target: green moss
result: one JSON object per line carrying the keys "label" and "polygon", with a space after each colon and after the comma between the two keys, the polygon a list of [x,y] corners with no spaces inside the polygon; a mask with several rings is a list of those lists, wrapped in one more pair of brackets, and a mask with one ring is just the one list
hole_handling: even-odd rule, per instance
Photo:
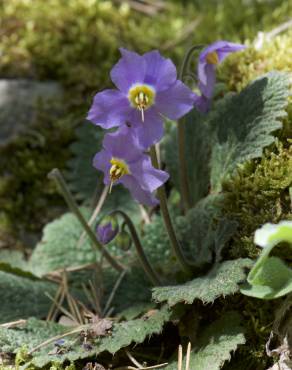
{"label": "green moss", "polygon": [[70,365],[63,367],[62,364],[61,364],[57,362],[53,362],[49,369],[50,370],[76,370],[76,368],[74,364],[75,363],[71,363]]}
{"label": "green moss", "polygon": [[[55,186],[52,181],[48,180],[47,175],[54,167],[64,168],[67,161],[70,155],[67,148],[74,136],[72,130],[72,122],[67,115],[66,119],[60,118],[60,112],[52,114],[52,106],[48,107],[40,107],[35,122],[23,134],[0,149],[0,172],[2,175],[0,179],[0,227],[1,239],[11,243],[7,239],[7,234],[16,236],[21,234],[25,230],[29,232],[39,232],[44,224],[45,224],[59,213],[58,207],[64,204],[57,192]],[[48,114],[48,108],[51,114]]]}
{"label": "green moss", "polygon": [[261,159],[247,163],[243,166],[239,168],[237,174],[231,179],[224,184],[223,189],[226,195],[224,207],[224,211],[227,215],[236,219],[239,223],[238,232],[228,253],[232,257],[253,257],[257,256],[259,251],[253,242],[254,231],[264,223],[268,222],[272,222],[276,223],[283,219],[291,219],[291,200],[289,194],[289,188],[292,184],[292,144],[286,141],[286,148],[279,140],[272,150],[267,150]]}
{"label": "green moss", "polygon": [[240,53],[235,53],[229,56],[219,70],[219,78],[222,80],[227,82],[229,89],[239,91],[250,82],[259,76],[264,74],[272,70],[276,70],[290,73],[292,69],[292,31],[287,32],[276,37],[270,41],[266,41],[260,49],[256,49],[250,42],[248,48],[244,51]]}
{"label": "green moss", "polygon": [[[266,41],[260,49],[257,49],[248,41],[249,46],[246,50],[240,53],[235,53],[229,56],[219,69],[219,80],[223,81],[228,85],[228,89],[234,91],[240,91],[250,82],[256,78],[270,71],[275,70],[290,73],[292,69],[292,30],[276,37],[269,41]],[[290,97],[287,109],[288,116],[284,121],[284,129],[279,135],[284,138],[291,137],[292,135],[292,97]]]}
{"label": "green moss", "polygon": [[145,51],[157,46],[166,44],[172,37],[183,29],[185,16],[190,19],[183,7],[169,5],[168,10],[156,16],[150,17],[131,11],[127,5],[114,6],[111,1],[88,1],[77,0],[69,1],[51,0],[44,2],[39,2],[37,6],[32,6],[31,1],[14,0],[4,5],[2,12],[4,35],[1,40],[1,47],[5,56],[2,60],[2,74],[35,75],[41,78],[48,78],[61,80],[68,85],[79,85],[78,89],[90,88],[95,90],[108,84],[108,73],[114,63],[118,58],[118,47],[126,46],[137,51]]}
{"label": "green moss", "polygon": [[280,303],[278,300],[270,301],[261,301],[259,306],[258,300],[240,295],[236,295],[228,300],[228,302],[222,298],[217,304],[221,306],[218,310],[219,315],[226,310],[232,309],[241,313],[245,329],[246,344],[239,347],[232,357],[230,362],[226,362],[222,370],[230,370],[234,369],[239,370],[264,370],[273,364],[273,360],[266,355],[266,350],[265,346],[270,335],[275,317],[275,312]]}
{"label": "green moss", "polygon": [[[210,42],[222,38],[234,40],[253,38],[259,30],[270,28],[286,20],[286,16],[291,10],[291,2],[276,0],[269,2],[253,1],[247,6],[245,0],[225,0],[219,3],[213,2],[198,1],[187,4],[167,2],[165,9],[151,16],[130,10],[129,5],[114,6],[112,1],[90,0],[72,0],[68,1],[50,0],[33,5],[31,0],[11,0],[4,5],[0,11],[2,22],[2,30],[0,46],[2,50],[1,74],[33,76],[62,80],[71,85],[79,84],[80,89],[87,87],[96,89],[107,84],[109,70],[118,57],[118,47],[125,46],[141,52],[154,48],[158,48],[176,59],[186,48],[186,44]],[[189,24],[196,19],[197,23],[189,32],[185,32]],[[248,25],[245,19],[249,19]]]}
{"label": "green moss", "polygon": [[[289,138],[292,134],[292,99],[290,98],[287,110],[287,116],[283,122],[283,129],[275,134],[279,139],[276,145],[265,151],[264,155],[260,160],[249,162],[239,168],[237,174],[223,185],[226,193],[225,212],[238,220],[239,224],[238,232],[228,253],[232,257],[246,256],[256,257],[260,250],[253,244],[253,237],[255,230],[265,222],[277,222],[283,219],[291,219],[291,200],[289,194],[289,188],[292,184],[292,147]],[[251,45],[245,51],[231,55],[226,60],[219,70],[219,79],[227,84],[229,90],[239,91],[254,79],[271,70],[290,72],[292,68],[292,30],[262,44],[262,48],[257,50]]]}
{"label": "green moss", "polygon": [[25,345],[20,348],[19,349],[16,354],[15,360],[15,364],[17,368],[22,365],[29,361],[30,357],[29,353],[28,355],[28,350],[26,346]]}

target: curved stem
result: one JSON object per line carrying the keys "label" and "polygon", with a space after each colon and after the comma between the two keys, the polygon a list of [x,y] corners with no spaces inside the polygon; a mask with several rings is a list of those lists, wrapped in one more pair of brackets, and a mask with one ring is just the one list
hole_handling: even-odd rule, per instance
{"label": "curved stem", "polygon": [[135,227],[128,215],[124,212],[120,210],[115,210],[109,214],[112,215],[118,215],[122,216],[130,232],[137,252],[138,258],[146,274],[150,280],[153,284],[154,285],[161,285],[160,279],[152,267],[146,256],[145,252],[144,251]]}
{"label": "curved stem", "polygon": [[185,55],[183,60],[181,68],[179,74],[179,79],[182,80],[185,72],[189,65],[190,59],[194,51],[201,49],[201,48],[205,46],[203,44],[199,45],[195,45],[190,48]]}
{"label": "curved stem", "polygon": [[63,177],[59,169],[54,168],[47,176],[55,180],[68,206],[72,213],[74,213],[82,226],[95,247],[102,252],[109,264],[118,271],[122,271],[126,268],[113,258],[106,249],[97,239],[94,233],[81,213],[70,191],[67,186]]}
{"label": "curved stem", "polygon": [[[183,270],[188,273],[192,272],[191,271],[190,267],[185,259],[180,245],[177,239],[172,223],[168,209],[166,195],[165,191],[164,186],[160,186],[157,191],[160,202],[160,207],[165,226],[169,237],[173,253],[176,257]],[[157,157],[156,150],[153,145],[150,149],[150,153],[153,166],[158,169],[159,169]]]}
{"label": "curved stem", "polygon": [[198,80],[196,75],[193,73],[189,71],[187,71],[187,73],[186,71],[182,77],[183,80],[181,81],[184,82],[186,78],[187,78],[195,83],[197,83]]}
{"label": "curved stem", "polygon": [[[185,118],[178,120],[178,128],[177,132],[178,146],[179,170],[180,183],[182,199],[183,207],[185,214],[191,207],[191,199],[190,195],[188,178],[187,173],[187,164],[185,150]],[[195,51],[203,47],[203,45],[198,45],[191,47],[188,51],[185,56],[180,70],[179,78],[182,82],[189,65],[190,59],[194,51]]]}

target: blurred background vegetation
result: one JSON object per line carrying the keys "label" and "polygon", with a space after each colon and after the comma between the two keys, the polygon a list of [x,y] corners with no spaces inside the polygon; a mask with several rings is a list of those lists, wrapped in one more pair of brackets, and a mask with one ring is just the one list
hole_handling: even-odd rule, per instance
{"label": "blurred background vegetation", "polygon": [[[27,128],[0,145],[0,247],[29,248],[34,245],[46,223],[64,211],[64,205],[54,186],[47,178],[47,173],[54,167],[68,170],[73,154],[71,144],[76,140],[76,129],[84,124],[84,119],[92,98],[97,91],[110,86],[109,71],[120,56],[118,48],[122,46],[140,52],[157,48],[166,56],[171,57],[177,65],[188,47],[194,44],[205,44],[220,39],[251,43],[260,31],[269,31],[288,20],[292,12],[292,0],[241,0],[143,1],[61,0],[10,0],[2,3],[0,10],[1,29],[0,46],[0,79],[15,79],[22,78],[40,81],[56,80],[64,93],[45,106],[39,102],[33,119],[27,123]],[[291,32],[271,44],[264,50],[245,53],[240,64],[236,58],[231,58],[227,69],[223,66],[220,76],[230,89],[238,90],[257,75],[273,68],[284,70],[291,67]],[[259,65],[258,60],[268,61]]]}

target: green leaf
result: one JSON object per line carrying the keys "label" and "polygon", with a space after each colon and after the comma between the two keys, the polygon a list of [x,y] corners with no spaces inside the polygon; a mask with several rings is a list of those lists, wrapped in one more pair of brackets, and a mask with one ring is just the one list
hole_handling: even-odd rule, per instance
{"label": "green leaf", "polygon": [[134,320],[126,321],[120,323],[114,326],[112,336],[105,338],[102,342],[102,346],[103,350],[107,350],[111,353],[117,352],[120,348],[125,347],[129,345],[133,342],[137,344],[137,343],[141,343],[149,336],[155,334],[159,334],[162,330],[164,323],[170,319],[171,313],[166,306],[161,309],[162,310],[158,310],[154,313],[148,318],[142,318]]}
{"label": "green leaf", "polygon": [[[238,346],[245,343],[244,331],[241,325],[241,318],[239,314],[235,312],[227,312],[219,319],[206,328],[200,336],[196,348],[192,352],[190,358],[190,369],[203,370],[219,370],[223,366],[224,362],[230,360],[232,352],[236,350]],[[177,370],[177,362],[165,368],[168,370]]]}
{"label": "green leaf", "polygon": [[227,96],[218,103],[215,110],[210,113],[208,123],[214,133],[213,138],[211,162],[211,185],[212,191],[220,192],[222,181],[231,176],[239,164],[251,159],[261,157],[263,149],[275,141],[275,137],[271,134],[276,130],[282,128],[282,123],[278,120],[286,116],[285,108],[288,102],[289,90],[289,79],[287,74],[276,72],[271,72],[253,82],[238,94]]}
{"label": "green leaf", "polygon": [[1,261],[0,264],[0,271],[1,271],[15,275],[20,276],[34,280],[39,280],[39,277],[35,275],[31,272],[11,265],[11,264],[4,262]]}
{"label": "green leaf", "polygon": [[276,245],[281,242],[292,242],[292,221],[282,221],[278,224],[273,224],[267,223],[257,230],[255,234],[255,243],[263,247],[263,250],[256,263],[249,273],[247,279],[247,284],[241,288],[241,292],[246,295],[263,299],[272,299],[277,298],[292,292],[292,269],[287,266],[279,257],[270,257],[269,254]]}
{"label": "green leaf", "polygon": [[151,220],[151,224],[145,225],[143,232],[143,236],[141,237],[141,241],[146,254],[151,263],[163,267],[164,263],[169,260],[171,255],[171,251],[169,245],[169,240],[164,225],[163,219],[159,215],[155,215]]}
{"label": "green leaf", "polygon": [[205,276],[196,278],[193,280],[181,285],[164,287],[157,287],[153,289],[153,299],[158,302],[162,302],[167,301],[168,305],[173,306],[180,302],[187,304],[192,304],[195,299],[199,299],[205,303],[210,303],[221,296],[225,297],[226,296],[238,292],[239,288],[238,284],[245,280],[246,274],[244,269],[252,267],[252,261],[248,259],[236,259],[238,260],[225,261],[217,265]]}
{"label": "green leaf", "polygon": [[193,259],[195,255],[194,263],[198,266],[212,262],[212,256],[215,250],[216,246],[215,246],[219,231],[216,221],[220,220],[221,214],[221,204],[223,199],[221,195],[210,195],[203,199],[196,204],[196,206],[189,211],[186,216],[182,216],[177,218],[175,223],[178,237],[185,250],[185,253],[188,254],[188,258]]}
{"label": "green leaf", "polygon": [[48,355],[49,347],[40,351],[35,353],[34,357],[30,363],[41,368],[53,361],[57,361],[62,363],[66,360],[73,361],[80,359],[94,357],[105,351],[115,354],[120,349],[128,346],[132,343],[136,344],[141,343],[149,336],[160,333],[163,329],[164,323],[170,319],[171,312],[165,306],[162,309],[155,312],[149,317],[117,323],[113,325],[112,333],[109,336],[97,339],[90,350],[85,349],[80,342],[72,341],[70,347],[72,348],[64,354],[60,355]]}
{"label": "green leaf", "polygon": [[119,318],[123,318],[127,320],[131,320],[136,318],[149,311],[154,309],[156,305],[152,302],[145,302],[139,304],[133,305],[119,313],[117,316]]}
{"label": "green leaf", "polygon": [[[135,259],[133,262],[132,260],[133,266],[129,268],[127,272],[115,293],[114,298],[111,305],[115,308],[115,312],[120,312],[134,305],[139,304],[144,304],[147,302],[149,303],[151,299],[151,289],[152,285],[144,271],[141,267],[139,262]],[[111,293],[116,282],[119,276],[119,274],[111,269],[106,269],[108,270],[104,270],[104,274],[103,278],[104,282],[104,290],[105,292],[104,301],[106,301]]]}
{"label": "green leaf", "polygon": [[35,318],[29,318],[26,323],[20,326],[13,328],[8,329],[6,328],[0,328],[0,347],[2,352],[11,353],[16,353],[19,348],[25,346],[29,350],[33,349],[36,346],[48,339],[55,336],[64,333],[70,330],[56,323],[39,320]]}
{"label": "green leaf", "polygon": [[29,278],[33,280],[39,280],[39,278],[30,271],[30,267],[28,263],[24,258],[24,255],[20,251],[14,250],[9,251],[5,250],[0,250],[0,271],[3,271],[15,275],[24,277]]}
{"label": "green leaf", "polygon": [[[83,230],[77,218],[71,213],[67,213],[45,226],[42,239],[37,245],[32,254],[30,261],[31,270],[38,276],[42,276],[52,271],[68,267],[78,266],[83,264],[95,262],[99,252],[93,250],[87,237],[85,238],[83,243],[79,246],[78,242]],[[89,217],[89,212],[84,210],[83,214]]]}
{"label": "green leaf", "polygon": [[31,316],[41,318],[46,316],[51,305],[51,301],[45,296],[45,292],[47,292],[54,296],[56,289],[56,285],[50,282],[36,281],[30,279],[4,272],[0,272],[0,294],[1,298],[0,313],[0,322],[2,323],[20,319],[25,319]]}
{"label": "green leaf", "polygon": [[255,275],[253,279],[249,281],[249,284],[245,284],[241,289],[241,293],[250,296],[257,298],[264,299],[274,299],[282,296],[292,292],[292,269],[286,266],[284,262],[280,259],[276,257],[270,257],[260,266]]}
{"label": "green leaf", "polygon": [[219,262],[221,259],[221,255],[222,251],[231,238],[235,233],[238,227],[238,223],[236,221],[227,219],[228,218],[224,218],[220,219],[219,223],[216,229],[215,242],[215,246],[216,262]]}
{"label": "green leaf", "polygon": [[[216,254],[218,260],[220,259],[220,255],[223,248],[233,234],[235,233],[237,225],[235,222],[222,217],[221,212],[221,208],[223,199],[222,195],[214,194],[216,195],[210,195],[201,200],[184,216],[172,217],[174,221],[177,236],[183,247],[185,255],[198,267],[212,262],[213,255]],[[155,267],[163,270],[167,269],[167,263],[172,261],[171,250],[169,246],[169,240],[161,217],[156,216],[151,223],[145,227],[142,242],[145,251],[149,259]]]}
{"label": "green leaf", "polygon": [[[183,120],[183,121],[179,123],[185,125],[185,154],[187,161],[187,166],[189,179],[190,193],[194,205],[195,203],[208,194],[208,190],[210,181],[210,170],[209,163],[211,151],[211,144],[209,128],[206,124],[206,116],[193,109]],[[172,123],[168,133],[165,138],[163,144],[163,157],[166,163],[166,169],[170,172],[171,178],[178,190],[180,188],[179,179],[178,145],[177,144],[177,131],[176,124]]]}

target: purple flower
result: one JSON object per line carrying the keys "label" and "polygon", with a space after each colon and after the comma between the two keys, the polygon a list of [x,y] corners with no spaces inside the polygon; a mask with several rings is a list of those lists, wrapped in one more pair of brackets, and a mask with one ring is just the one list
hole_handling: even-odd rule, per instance
{"label": "purple flower", "polygon": [[103,223],[98,225],[96,229],[97,238],[101,244],[105,245],[112,241],[116,236],[119,230],[117,224],[114,228],[111,221],[108,222],[104,224]]}
{"label": "purple flower", "polygon": [[213,94],[216,79],[216,75],[215,71],[217,65],[223,61],[230,53],[234,52],[239,51],[245,48],[244,45],[232,43],[227,41],[217,41],[207,47],[200,53],[198,65],[198,72],[199,88],[203,96],[208,99],[211,99]]}
{"label": "purple flower", "polygon": [[103,142],[103,150],[96,154],[93,161],[93,166],[104,172],[104,183],[111,186],[121,183],[129,189],[134,199],[143,204],[150,205],[156,205],[158,202],[152,193],[165,182],[166,182],[169,176],[166,172],[155,169],[151,164],[150,158],[142,152],[138,144],[137,136],[131,134],[132,129],[125,126],[115,132],[105,135]]}
{"label": "purple flower", "polygon": [[212,101],[212,99],[207,98],[203,95],[196,95],[194,104],[198,111],[202,113],[207,113],[210,109]]}
{"label": "purple flower", "polygon": [[175,120],[181,117],[193,108],[194,95],[190,89],[180,81],[177,78],[176,68],[170,59],[166,59],[161,56],[158,51],[152,51],[142,55],[122,49],[120,49],[122,57],[114,67],[111,72],[111,79],[119,90],[105,90],[97,94],[88,114],[87,118],[97,125],[103,128],[108,129],[130,123],[135,130],[141,146],[146,148],[160,140],[163,135],[163,121],[162,116]]}

